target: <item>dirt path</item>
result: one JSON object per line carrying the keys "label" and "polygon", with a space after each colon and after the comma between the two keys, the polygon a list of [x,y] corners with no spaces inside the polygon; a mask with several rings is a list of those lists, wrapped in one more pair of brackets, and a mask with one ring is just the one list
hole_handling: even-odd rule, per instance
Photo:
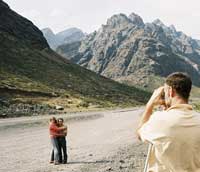
{"label": "dirt path", "polygon": [[[44,118],[33,120],[21,119],[21,125],[20,120],[16,120],[16,124],[14,119],[0,120],[0,171],[13,172],[55,172],[62,171],[73,172],[120,171],[132,171],[137,172],[141,171],[145,157],[146,147],[142,144],[137,142],[135,136],[134,132],[138,122],[139,116],[142,112],[142,109],[137,109],[133,110],[123,110],[100,112],[92,114],[91,113],[78,115],[77,120],[69,120],[68,123],[69,132],[67,140],[68,140],[68,144],[69,164],[56,166],[49,163],[51,146],[48,134],[48,126],[39,122],[47,118]],[[86,115],[86,119],[82,117]]]}

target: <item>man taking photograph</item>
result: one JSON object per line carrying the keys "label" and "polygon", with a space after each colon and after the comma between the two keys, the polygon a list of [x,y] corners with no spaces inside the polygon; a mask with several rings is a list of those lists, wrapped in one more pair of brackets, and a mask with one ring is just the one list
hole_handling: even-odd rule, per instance
{"label": "man taking photograph", "polygon": [[[140,123],[138,131],[138,136],[142,141],[146,141],[152,144],[152,149],[149,155],[148,166],[147,172],[200,172],[200,116],[197,112],[193,111],[192,106],[188,104],[189,97],[192,85],[191,79],[188,75],[181,73],[173,73],[167,77],[166,81],[163,87],[161,87],[155,90],[147,104]],[[165,107],[165,111],[157,111],[153,112],[155,106],[162,105]]]}

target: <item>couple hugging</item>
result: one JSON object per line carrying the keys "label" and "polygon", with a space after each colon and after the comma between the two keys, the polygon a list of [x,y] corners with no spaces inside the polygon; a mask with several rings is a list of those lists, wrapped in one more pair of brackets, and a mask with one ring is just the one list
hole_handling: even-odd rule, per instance
{"label": "couple hugging", "polygon": [[67,126],[64,126],[64,122],[63,118],[59,118],[57,119],[54,117],[53,117],[50,119],[49,128],[50,137],[53,148],[51,155],[51,158],[50,163],[55,163],[53,164],[57,165],[61,163],[67,164],[67,157],[68,159],[67,153],[67,149],[66,138],[65,138],[67,135]]}

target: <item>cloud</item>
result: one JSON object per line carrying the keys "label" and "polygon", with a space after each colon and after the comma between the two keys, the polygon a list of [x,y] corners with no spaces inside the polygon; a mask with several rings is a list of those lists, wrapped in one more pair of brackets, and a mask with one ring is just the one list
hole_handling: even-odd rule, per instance
{"label": "cloud", "polygon": [[49,16],[52,17],[60,17],[61,16],[62,17],[66,15],[66,13],[61,9],[54,9],[50,12]]}
{"label": "cloud", "polygon": [[66,28],[71,26],[78,27],[84,31],[89,33],[99,28],[102,24],[106,23],[107,18],[108,18],[115,14],[122,13],[129,14],[133,12],[139,15],[143,18],[144,22],[151,22],[157,18],[161,19],[166,25],[175,25],[177,29],[182,31],[187,34],[193,36],[196,38],[200,39],[200,33],[199,35],[200,25],[199,20],[200,14],[199,10],[200,2],[199,0],[170,0],[166,1],[162,0],[99,0],[61,0],[57,1],[51,0],[36,0],[32,1],[24,0],[4,0],[10,5],[12,9],[13,9],[34,22],[37,26],[42,27],[50,27],[54,30],[59,31]]}
{"label": "cloud", "polygon": [[41,15],[39,11],[34,9],[30,9],[32,10],[28,10],[20,12],[20,13],[22,16],[26,16],[28,18],[33,19]]}

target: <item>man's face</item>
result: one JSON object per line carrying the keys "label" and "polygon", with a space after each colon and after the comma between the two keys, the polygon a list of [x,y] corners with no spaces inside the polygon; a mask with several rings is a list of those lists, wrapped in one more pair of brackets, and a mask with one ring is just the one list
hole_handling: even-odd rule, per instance
{"label": "man's face", "polygon": [[63,125],[63,121],[62,120],[58,120],[58,123],[60,126]]}

